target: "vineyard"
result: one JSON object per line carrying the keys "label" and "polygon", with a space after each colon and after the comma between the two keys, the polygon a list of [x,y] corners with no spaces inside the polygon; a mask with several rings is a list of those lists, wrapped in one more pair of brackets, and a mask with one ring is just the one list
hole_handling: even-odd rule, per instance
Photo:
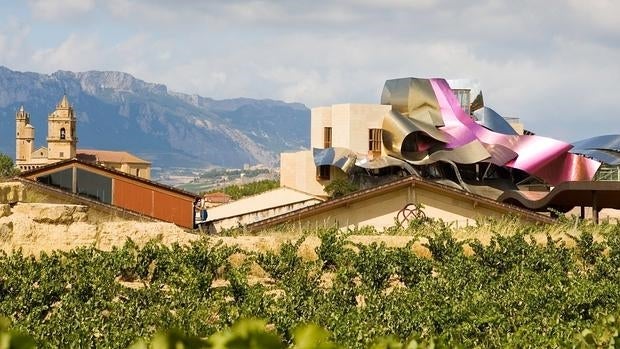
{"label": "vineyard", "polygon": [[[560,222],[570,233],[562,238],[546,234],[551,229],[518,224],[511,234],[499,233],[502,222],[481,222],[479,227],[469,229],[472,237],[479,231],[491,231],[491,238],[484,243],[474,238],[456,239],[451,228],[438,221],[424,221],[382,232],[416,237],[404,246],[391,247],[375,242],[368,244],[351,242],[347,236],[352,233],[328,229],[305,232],[320,239],[313,258],[303,258],[298,251],[306,236],[283,243],[277,251],[245,251],[207,239],[183,246],[164,246],[153,241],[141,247],[131,241],[109,251],[84,248],[32,257],[17,253],[0,255],[0,313],[6,320],[0,327],[0,348],[9,347],[7,341],[26,343],[31,339],[41,348],[78,347],[119,348],[147,348],[147,342],[160,343],[162,348],[175,341],[185,342],[187,347],[224,348],[337,348],[494,347],[617,347],[620,309],[620,227],[610,224],[596,226],[585,223]],[[424,256],[413,248],[416,243],[429,252]]]}

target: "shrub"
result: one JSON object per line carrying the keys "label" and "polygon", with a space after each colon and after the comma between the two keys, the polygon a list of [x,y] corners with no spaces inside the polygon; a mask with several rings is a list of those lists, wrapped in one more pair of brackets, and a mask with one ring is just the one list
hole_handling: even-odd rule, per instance
{"label": "shrub", "polygon": [[346,178],[339,178],[335,179],[325,186],[324,191],[333,199],[338,198],[359,190],[359,186]]}

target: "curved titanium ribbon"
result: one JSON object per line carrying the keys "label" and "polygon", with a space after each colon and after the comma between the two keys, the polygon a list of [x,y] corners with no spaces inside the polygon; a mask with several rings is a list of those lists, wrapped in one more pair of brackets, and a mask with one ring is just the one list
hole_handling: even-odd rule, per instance
{"label": "curved titanium ribbon", "polygon": [[473,115],[477,118],[478,123],[490,130],[495,132],[504,134],[509,135],[519,135],[506,120],[500,115],[491,108],[485,106],[473,112]]}
{"label": "curved titanium ribbon", "polygon": [[322,149],[317,148],[313,148],[313,154],[314,162],[316,167],[326,165],[334,166],[339,168],[345,172],[349,172],[354,165],[357,157],[354,152],[346,148],[334,147]]}
{"label": "curved titanium ribbon", "polygon": [[620,165],[620,135],[601,135],[603,136],[598,136],[572,143],[573,147],[570,152],[576,154],[580,154],[611,165]]}

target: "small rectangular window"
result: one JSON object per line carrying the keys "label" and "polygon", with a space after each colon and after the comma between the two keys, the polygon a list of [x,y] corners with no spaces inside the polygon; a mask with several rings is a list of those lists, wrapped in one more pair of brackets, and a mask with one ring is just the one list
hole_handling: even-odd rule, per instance
{"label": "small rectangular window", "polygon": [[330,165],[321,165],[317,167],[317,180],[329,180],[330,178]]}
{"label": "small rectangular window", "polygon": [[369,149],[373,154],[373,155],[377,156],[381,154],[382,136],[382,129],[369,129]]}
{"label": "small rectangular window", "polygon": [[59,152],[59,156],[60,158],[64,157],[64,152]]}
{"label": "small rectangular window", "polygon": [[324,148],[328,148],[332,147],[332,128],[330,127],[324,127]]}

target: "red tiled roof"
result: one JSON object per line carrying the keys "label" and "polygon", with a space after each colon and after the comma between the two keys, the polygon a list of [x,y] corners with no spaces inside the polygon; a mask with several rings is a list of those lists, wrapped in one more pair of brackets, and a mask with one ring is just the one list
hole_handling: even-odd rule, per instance
{"label": "red tiled roof", "polygon": [[88,161],[94,157],[95,162],[110,163],[130,163],[147,164],[151,163],[138,157],[130,153],[123,151],[111,151],[107,150],[87,149],[78,149],[76,152],[76,157]]}

